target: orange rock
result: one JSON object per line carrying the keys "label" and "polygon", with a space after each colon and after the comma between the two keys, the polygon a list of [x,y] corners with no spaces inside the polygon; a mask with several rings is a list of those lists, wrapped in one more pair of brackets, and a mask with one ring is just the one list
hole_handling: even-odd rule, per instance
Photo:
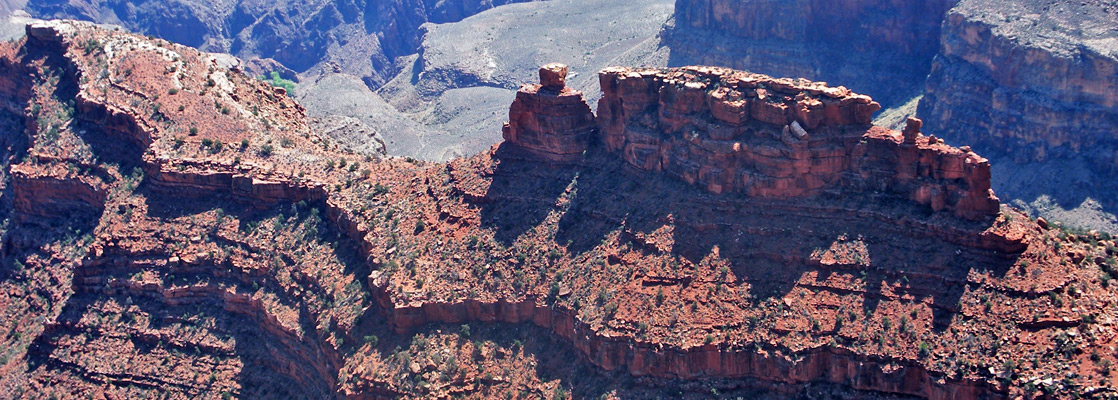
{"label": "orange rock", "polygon": [[542,66],[539,70],[540,84],[546,89],[556,91],[562,90],[565,86],[565,80],[568,73],[568,68],[566,65],[558,63],[552,63]]}
{"label": "orange rock", "polygon": [[579,158],[588,147],[590,140],[596,129],[594,116],[584,99],[581,92],[561,86],[567,71],[567,67],[560,64],[548,64],[540,69],[541,84],[522,86],[510,108],[509,120],[502,128],[504,140],[547,160],[559,162],[569,161]]}
{"label": "orange rock", "polygon": [[[766,197],[809,197],[828,190],[847,190],[836,186],[877,189],[930,207],[934,211],[948,211],[966,219],[979,219],[998,213],[999,203],[990,190],[989,162],[931,140],[902,146],[902,133],[868,125],[880,105],[869,97],[844,90],[827,90],[823,84],[799,80],[779,79],[725,69],[686,67],[669,71],[610,68],[599,73],[603,96],[599,103],[598,123],[602,139],[608,149],[621,152],[621,157],[638,169],[667,173],[716,193],[737,193]],[[918,120],[911,120],[904,138],[919,130]],[[742,88],[742,82],[748,82],[756,88]],[[658,91],[658,97],[647,95]]]}

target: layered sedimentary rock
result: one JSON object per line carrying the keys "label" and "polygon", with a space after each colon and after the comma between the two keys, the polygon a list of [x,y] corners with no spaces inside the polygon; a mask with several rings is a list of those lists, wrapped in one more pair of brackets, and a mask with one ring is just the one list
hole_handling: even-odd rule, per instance
{"label": "layered sedimentary rock", "polygon": [[786,1],[762,0],[739,1],[731,0],[677,0],[674,24],[667,37],[672,53],[672,65],[704,64],[730,67],[778,76],[801,77],[844,84],[878,99],[888,106],[894,106],[918,92],[937,50],[942,17],[958,0],[942,0],[909,2],[890,0],[808,0]]}
{"label": "layered sedimentary rock", "polygon": [[[683,89],[626,94],[621,77],[607,90],[610,120],[625,128],[599,145],[592,142],[579,162],[554,165],[512,143],[446,163],[360,157],[341,150],[309,130],[302,109],[261,82],[219,66],[207,55],[159,40],[99,30],[81,22],[39,24],[27,42],[0,44],[0,65],[18,65],[31,94],[0,84],[0,95],[26,104],[24,117],[38,112],[44,123],[28,125],[29,144],[0,141],[2,157],[23,209],[0,197],[0,213],[31,211],[60,197],[14,177],[19,174],[103,187],[104,198],[90,196],[75,205],[101,215],[80,225],[66,215],[43,214],[34,227],[16,219],[4,227],[0,303],[5,305],[0,341],[12,356],[0,363],[0,398],[74,397],[88,393],[110,397],[414,398],[599,395],[640,398],[663,396],[664,388],[693,396],[766,394],[778,398],[838,389],[836,397],[911,396],[944,399],[1115,394],[1108,377],[1118,298],[1108,283],[1118,271],[1118,245],[1107,235],[1062,233],[1007,207],[996,218],[960,219],[905,199],[906,193],[854,185],[869,178],[843,177],[841,195],[758,195],[712,194],[679,180],[661,159],[663,174],[632,170],[638,159],[621,154],[638,122],[657,125],[663,144],[694,129],[695,163],[714,161],[701,146],[718,129],[750,150],[761,142],[773,148],[774,172],[801,146],[827,144],[837,154],[856,149],[879,167],[857,170],[872,177],[908,172],[878,183],[910,189],[915,181],[949,189],[943,159],[974,157],[921,135],[917,119],[902,133],[867,127],[872,99],[809,82],[778,81],[750,74],[695,68],[665,71],[634,70],[633,84],[673,76]],[[754,82],[753,96],[727,82]],[[558,75],[544,75],[549,86],[557,87]],[[627,115],[627,100],[641,110]]]}
{"label": "layered sedimentary rock", "polygon": [[18,165],[11,168],[14,210],[20,219],[29,219],[41,217],[56,217],[67,216],[72,217],[76,214],[85,213],[99,214],[102,210],[107,196],[107,185],[95,178],[58,170],[66,168],[61,166],[45,171],[26,165]]}
{"label": "layered sedimentary rock", "polygon": [[908,141],[898,132],[870,125],[872,114],[881,107],[869,97],[810,81],[782,79],[718,68],[689,67],[673,70],[609,68],[599,73],[604,94],[598,106],[602,142],[612,151],[618,151],[627,162],[641,170],[665,172],[716,193],[739,192],[752,196],[786,198],[850,191],[883,191],[927,205],[936,211],[949,210],[962,217],[976,219],[998,213],[998,202],[990,188],[990,166],[987,160],[970,151],[947,146],[934,137],[916,137],[919,126],[910,127]]}
{"label": "layered sedimentary rock", "polygon": [[969,143],[985,153],[1007,157],[1022,163],[1064,159],[1085,159],[1103,177],[1113,177],[1118,171],[1118,11],[1111,2],[1074,2],[965,0],[948,13],[944,26],[942,47],[927,82],[927,91],[919,107],[919,114],[928,124],[928,128],[955,143]]}
{"label": "layered sedimentary rock", "polygon": [[509,112],[509,120],[502,128],[504,140],[549,160],[558,162],[571,161],[581,157],[588,147],[596,126],[593,114],[584,99],[581,92],[565,86],[565,80],[568,72],[567,66],[560,64],[549,64],[539,68],[540,84],[523,85],[519,90]]}

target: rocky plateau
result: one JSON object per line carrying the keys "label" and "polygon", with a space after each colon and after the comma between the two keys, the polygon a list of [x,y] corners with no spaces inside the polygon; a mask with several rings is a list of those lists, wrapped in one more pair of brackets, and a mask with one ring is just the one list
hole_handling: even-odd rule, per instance
{"label": "rocky plateau", "polygon": [[601,94],[596,115],[553,65],[540,72],[541,82],[522,86],[509,110],[504,142],[476,155],[439,163],[350,151],[343,143],[320,135],[298,102],[217,57],[182,45],[70,21],[31,23],[24,39],[0,45],[0,81],[3,169],[0,211],[4,218],[0,255],[0,397],[11,398],[277,398],[709,398],[1113,398],[1117,300],[1110,285],[1118,273],[1118,246],[1106,233],[1069,231],[1001,205],[990,189],[990,163],[969,149],[948,146],[911,119],[903,133],[871,125],[875,100],[840,87],[719,68],[606,68],[597,73]]}

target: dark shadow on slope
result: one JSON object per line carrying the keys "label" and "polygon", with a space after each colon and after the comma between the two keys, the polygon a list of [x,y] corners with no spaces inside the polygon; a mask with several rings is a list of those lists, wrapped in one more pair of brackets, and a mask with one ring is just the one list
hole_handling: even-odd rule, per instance
{"label": "dark shadow on slope", "polygon": [[228,193],[209,191],[187,190],[166,188],[151,184],[145,176],[144,183],[140,185],[136,193],[145,197],[148,211],[148,216],[155,219],[171,220],[185,216],[194,215],[221,208],[226,211],[223,206],[227,207],[231,204],[235,204],[232,208],[241,208],[243,204],[237,204]]}
{"label": "dark shadow on slope", "polygon": [[[714,195],[667,175],[639,172],[600,148],[592,148],[582,164],[542,168],[532,159],[509,157],[502,160],[493,182],[506,182],[490,193],[495,205],[484,205],[492,210],[511,206],[503,199],[524,198],[510,214],[529,216],[509,225],[496,224],[490,219],[483,219],[483,225],[496,229],[498,237],[515,237],[541,224],[548,212],[562,213],[554,240],[574,255],[592,251],[619,230],[622,244],[650,256],[663,255],[664,251],[646,244],[639,238],[669,228],[673,239],[668,254],[698,264],[718,249],[721,258],[729,262],[733,276],[751,286],[751,295],[758,301],[786,296],[810,272],[822,280],[833,274],[846,274],[863,283],[863,312],[873,312],[878,306],[884,285],[900,288],[889,291],[911,294],[918,301],[928,299],[936,313],[936,329],[945,329],[963,293],[967,275],[974,268],[982,268],[1003,277],[1015,261],[1015,255],[1004,255],[992,250],[971,249],[904,225],[900,221],[920,221],[978,233],[992,222],[959,221],[952,216],[930,212],[926,207],[884,195],[825,195],[804,199],[755,199],[733,194]],[[824,266],[811,255],[846,239],[863,241],[870,257],[859,265]],[[574,196],[558,187],[565,181],[570,182]],[[558,206],[562,196],[572,199],[567,209]]]}
{"label": "dark shadow on slope", "polygon": [[[0,166],[4,171],[8,171],[11,164],[23,158],[29,145],[26,136],[22,133],[26,130],[23,117],[12,113],[0,111],[0,132],[4,132],[0,137]],[[3,260],[0,264],[0,277],[7,278],[11,277],[14,267],[11,259],[13,248],[9,231],[0,232],[0,256]],[[2,178],[4,181],[0,190],[0,221],[9,220],[13,212],[13,191],[10,177],[5,173]]]}
{"label": "dark shadow on slope", "polygon": [[[1107,173],[1105,167],[1100,167],[1079,156],[1069,154],[1043,162],[1018,163],[1009,155],[996,155],[991,157],[994,190],[1003,201],[1023,210],[1034,216],[1043,216],[1050,222],[1058,222],[1073,230],[1097,230],[1118,235],[1118,195],[1118,173]],[[1118,148],[1114,146],[1100,146],[1100,150]]]}
{"label": "dark shadow on slope", "polygon": [[494,227],[496,231],[496,239],[506,246],[510,246],[525,232],[540,224],[554,208],[554,202],[566,189],[576,175],[576,171],[533,161],[519,149],[506,143],[497,148],[495,159],[500,160],[486,196],[487,202],[482,205],[481,216],[482,225]]}
{"label": "dark shadow on slope", "polygon": [[[53,343],[67,337],[84,336],[87,344],[102,338],[116,340],[124,336],[137,354],[148,354],[160,350],[183,358],[198,358],[197,365],[207,365],[202,357],[213,357],[220,363],[239,360],[243,366],[238,382],[241,387],[238,397],[315,399],[329,397],[333,392],[332,377],[315,377],[313,365],[330,362],[323,359],[322,349],[293,337],[279,338],[248,316],[228,311],[220,298],[200,302],[172,305],[136,294],[94,292],[80,292],[70,299],[58,319],[60,324],[52,326],[33,342],[28,353],[29,370],[33,372],[41,368],[71,372],[81,381],[85,373],[124,385],[133,384],[194,397],[220,394],[212,387],[174,384],[157,376],[132,375],[127,367],[121,366],[112,373],[102,376],[104,370],[96,371],[80,369],[73,365],[60,362],[50,355],[59,347]],[[113,329],[131,325],[134,319],[142,315],[150,316],[150,329],[180,327],[186,338],[212,335],[219,340],[236,343],[230,354],[208,346],[204,341],[163,340],[157,336],[126,334],[127,328],[117,331]],[[122,305],[133,304],[140,309],[140,313],[101,314],[95,305],[111,300]],[[86,313],[93,313],[98,320],[120,319],[111,325],[84,329],[78,328],[78,323]],[[293,366],[307,366],[296,370],[285,370]],[[210,371],[201,370],[197,373],[206,374]]]}
{"label": "dark shadow on slope", "polygon": [[143,151],[140,147],[129,139],[115,132],[106,129],[96,121],[91,122],[82,120],[80,116],[74,120],[72,128],[84,142],[88,144],[98,164],[114,164],[118,166],[118,171],[123,175],[128,175],[141,166]]}

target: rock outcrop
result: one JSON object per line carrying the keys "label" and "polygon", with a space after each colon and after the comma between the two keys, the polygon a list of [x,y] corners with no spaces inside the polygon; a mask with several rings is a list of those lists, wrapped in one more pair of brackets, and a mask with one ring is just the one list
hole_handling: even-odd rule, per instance
{"label": "rock outcrop", "polygon": [[560,64],[549,64],[539,68],[540,84],[523,85],[519,90],[509,112],[509,120],[502,128],[504,140],[529,151],[545,159],[558,162],[572,161],[580,158],[589,145],[595,130],[595,122],[594,115],[585,101],[581,92],[565,86],[567,66]]}
{"label": "rock outcrop", "polygon": [[928,124],[928,129],[955,143],[968,143],[986,154],[1008,157],[1020,163],[1067,159],[1085,159],[1103,180],[1118,175],[1118,12],[1112,3],[1089,2],[1005,1],[965,0],[949,12],[944,23],[943,43],[927,82],[926,93],[917,112]]}
{"label": "rock outcrop", "polygon": [[18,219],[29,220],[42,217],[51,218],[65,217],[74,218],[79,214],[90,214],[97,215],[101,213],[107,196],[106,185],[98,179],[58,170],[66,168],[60,166],[43,170],[30,165],[17,165],[10,168],[14,210]]}
{"label": "rock outcrop", "polygon": [[957,146],[968,144],[1006,169],[994,171],[993,186],[1007,202],[1023,201],[1036,213],[1081,227],[1114,231],[1118,202],[1111,200],[1118,187],[1113,178],[1118,168],[1118,116],[1115,95],[1118,89],[1118,13],[1110,1],[1060,2],[1033,0],[944,0],[917,2],[874,0],[815,1],[769,1],[679,0],[664,39],[672,51],[671,65],[701,64],[731,67],[778,76],[805,77],[842,84],[872,96],[895,116],[914,113],[926,123],[925,130]]}
{"label": "rock outcrop", "polygon": [[978,219],[997,214],[999,202],[990,188],[990,166],[987,160],[973,153],[947,146],[934,137],[914,137],[920,127],[913,127],[907,142],[901,133],[871,125],[871,115],[881,107],[868,96],[810,81],[782,79],[718,68],[688,67],[672,70],[610,68],[599,73],[604,94],[598,106],[601,137],[609,151],[618,151],[627,162],[642,170],[668,173],[715,193],[738,192],[752,196],[786,198],[849,191],[883,191],[929,206],[936,211],[947,210],[962,218]]}
{"label": "rock outcrop", "polygon": [[[82,226],[61,213],[44,213],[33,227],[17,218],[4,227],[0,303],[5,305],[0,343],[9,351],[0,366],[0,398],[74,397],[88,392],[106,397],[438,398],[602,394],[637,398],[656,397],[662,387],[680,387],[685,395],[707,396],[713,388],[736,396],[768,391],[780,397],[832,387],[848,397],[907,395],[937,399],[1025,397],[1040,393],[1105,397],[1117,392],[1107,380],[1118,297],[1110,287],[1118,246],[1111,237],[1053,230],[1007,207],[994,219],[964,201],[981,181],[981,158],[921,135],[917,119],[903,133],[867,126],[874,101],[839,88],[718,69],[605,70],[601,144],[591,140],[578,163],[540,163],[541,153],[510,142],[448,163],[366,158],[344,151],[315,134],[299,106],[261,81],[218,66],[208,55],[160,40],[98,29],[82,22],[41,23],[28,41],[0,45],[0,65],[21,65],[23,84],[0,84],[0,95],[14,102],[30,95],[23,116],[40,115],[42,123],[28,124],[29,144],[0,148],[7,174],[0,212],[20,214],[53,205],[98,215]],[[797,181],[749,194],[747,185],[714,187],[713,168],[729,167],[805,175],[817,168],[840,176],[818,195]],[[646,137],[661,141],[659,162],[623,150]],[[98,191],[71,204],[57,201],[83,184]],[[834,155],[841,174],[816,164],[821,148]],[[695,180],[717,196],[683,182],[690,164],[699,164]],[[936,189],[945,193],[943,207],[973,220],[936,212]],[[554,89],[560,80],[548,70],[542,78]],[[665,174],[632,171],[658,165]],[[723,153],[718,141],[740,143]],[[50,188],[43,179],[72,183]]]}

